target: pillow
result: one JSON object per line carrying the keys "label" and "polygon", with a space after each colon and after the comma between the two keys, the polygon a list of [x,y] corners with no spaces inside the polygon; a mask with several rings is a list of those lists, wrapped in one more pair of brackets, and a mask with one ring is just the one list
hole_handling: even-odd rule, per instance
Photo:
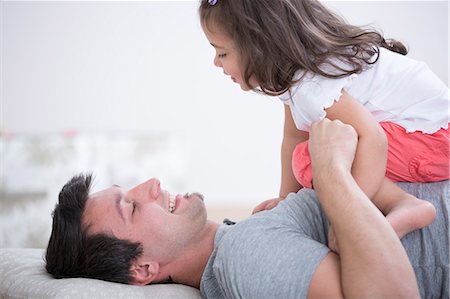
{"label": "pillow", "polygon": [[141,286],[135,286],[92,279],[82,278],[54,279],[46,272],[44,260],[45,249],[4,248],[0,248],[0,298],[64,298],[68,299],[91,298],[174,298],[198,299],[202,298],[199,290],[188,286],[176,284],[165,284]]}

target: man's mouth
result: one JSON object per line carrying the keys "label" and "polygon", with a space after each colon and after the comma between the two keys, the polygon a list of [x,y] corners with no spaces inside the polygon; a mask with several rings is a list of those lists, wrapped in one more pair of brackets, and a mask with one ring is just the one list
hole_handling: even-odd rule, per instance
{"label": "man's mouth", "polygon": [[175,210],[176,204],[176,196],[174,195],[170,195],[169,198],[169,205],[168,210],[171,214]]}
{"label": "man's mouth", "polygon": [[[178,195],[169,195],[169,204],[168,209],[169,213],[173,213],[175,211],[177,204],[177,199]],[[204,196],[201,194],[197,192],[192,192],[194,193],[186,193],[183,197],[184,199],[188,199],[189,197],[194,196],[198,197],[200,200],[204,201]],[[181,199],[182,198],[178,199],[181,200]]]}

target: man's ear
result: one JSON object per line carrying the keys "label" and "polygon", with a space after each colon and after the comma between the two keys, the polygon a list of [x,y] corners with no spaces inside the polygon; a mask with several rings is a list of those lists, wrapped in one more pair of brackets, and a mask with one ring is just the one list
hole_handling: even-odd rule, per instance
{"label": "man's ear", "polygon": [[133,279],[130,283],[134,285],[147,285],[155,280],[159,272],[159,263],[154,261],[149,261],[137,260],[132,263],[130,269],[130,273]]}

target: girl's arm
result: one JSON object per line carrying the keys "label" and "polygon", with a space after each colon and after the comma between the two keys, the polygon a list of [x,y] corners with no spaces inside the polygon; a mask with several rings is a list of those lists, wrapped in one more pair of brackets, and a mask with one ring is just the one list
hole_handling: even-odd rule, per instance
{"label": "girl's arm", "polygon": [[387,153],[387,139],[383,130],[371,114],[365,107],[346,92],[344,91],[338,102],[334,103],[330,108],[326,109],[327,117],[332,120],[336,119],[352,126],[356,131],[358,135],[358,145],[354,162],[352,168],[352,174],[360,187],[369,198],[373,197],[381,186],[386,171]]}
{"label": "girl's arm", "polygon": [[308,132],[301,131],[297,129],[292,117],[290,108],[284,104],[285,110],[284,135],[281,150],[281,184],[279,197],[266,200],[255,207],[252,213],[254,214],[264,210],[269,210],[273,208],[291,192],[296,192],[302,188],[295,178],[292,169],[292,156],[294,149],[297,144],[307,140],[309,136]]}
{"label": "girl's arm", "polygon": [[281,150],[281,163],[282,167],[281,172],[281,185],[279,194],[280,198],[284,198],[291,192],[296,192],[302,188],[295,178],[292,169],[292,156],[295,146],[300,143],[307,140],[309,137],[308,133],[297,129],[293,120],[289,106],[285,105],[285,111],[284,132],[282,145]]}

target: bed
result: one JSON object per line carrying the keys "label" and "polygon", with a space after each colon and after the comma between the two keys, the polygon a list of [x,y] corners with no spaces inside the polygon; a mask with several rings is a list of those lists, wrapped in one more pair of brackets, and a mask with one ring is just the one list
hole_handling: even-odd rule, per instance
{"label": "bed", "polygon": [[82,278],[58,279],[52,278],[46,271],[44,267],[45,263],[43,257],[45,254],[45,249],[27,248],[0,248],[0,298],[5,299],[9,299],[28,298],[32,299],[43,298],[49,299],[53,298],[78,299],[84,298],[88,299],[97,298],[131,298],[135,299],[144,298],[169,298],[198,299],[202,297],[198,289],[187,286],[176,284],[165,284],[142,286],[134,286],[108,282],[99,280]]}

